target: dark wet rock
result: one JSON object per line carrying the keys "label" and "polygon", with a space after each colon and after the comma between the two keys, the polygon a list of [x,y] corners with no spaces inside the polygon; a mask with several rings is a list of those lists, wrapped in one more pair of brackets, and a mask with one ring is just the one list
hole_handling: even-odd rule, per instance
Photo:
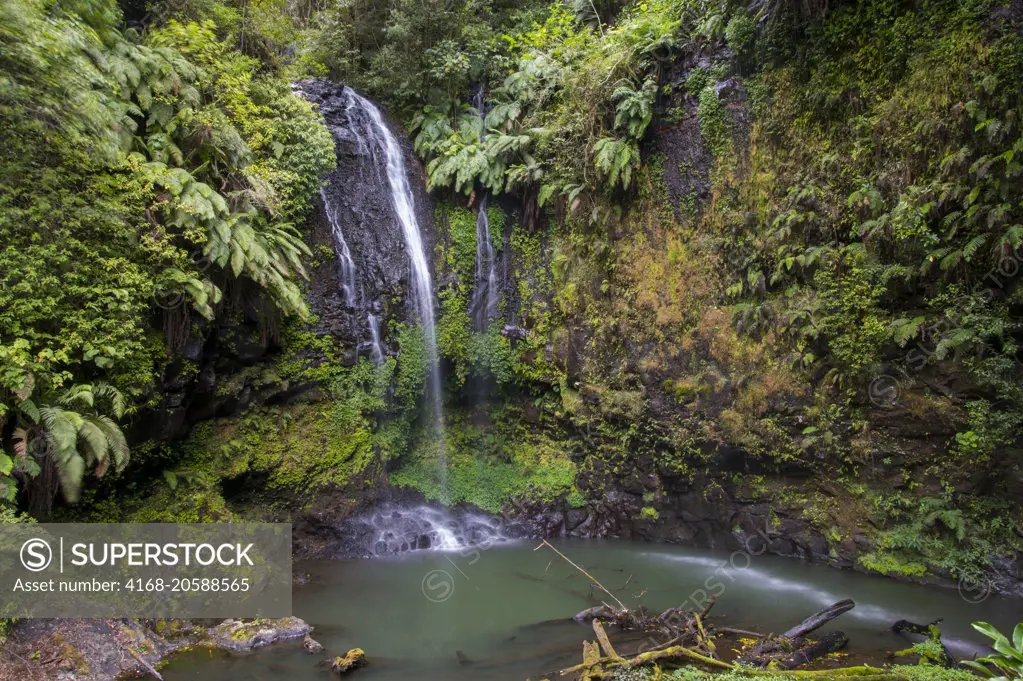
{"label": "dark wet rock", "polygon": [[696,210],[710,197],[709,167],[713,158],[700,132],[695,101],[685,106],[686,115],[679,123],[659,129],[654,141],[663,159],[662,166],[669,200],[678,217]]}
{"label": "dark wet rock", "polygon": [[307,653],[314,654],[318,654],[324,652],[324,646],[314,639],[309,634],[305,634],[303,641],[303,648]]}
{"label": "dark wet rock", "polygon": [[501,334],[513,340],[525,340],[529,333],[523,328],[519,326],[505,325],[503,328]]}
{"label": "dark wet rock", "polygon": [[565,516],[565,528],[570,533],[578,528],[586,521],[588,514],[585,509],[571,508],[566,511]]}
{"label": "dark wet rock", "polygon": [[1023,561],[1004,557],[1000,557],[992,559],[992,569],[990,579],[990,583],[977,585],[960,581],[960,592],[967,592],[975,597],[986,593],[988,589],[993,592],[1018,597],[1023,597]]}
{"label": "dark wet rock", "polygon": [[735,78],[729,78],[725,80],[715,83],[714,86],[715,94],[720,98],[727,98],[733,96],[736,92],[740,85],[739,81]]}

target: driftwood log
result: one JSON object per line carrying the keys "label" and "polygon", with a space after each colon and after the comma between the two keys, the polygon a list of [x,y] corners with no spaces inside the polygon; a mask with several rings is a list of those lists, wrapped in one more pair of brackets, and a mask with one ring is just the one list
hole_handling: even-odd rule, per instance
{"label": "driftwood log", "polygon": [[810,616],[794,627],[788,630],[781,635],[782,638],[791,639],[802,637],[854,608],[856,604],[850,599],[845,599],[834,604]]}
{"label": "driftwood log", "polygon": [[805,636],[854,608],[856,603],[846,598],[812,615],[777,637],[764,637],[738,659],[742,663],[764,668],[772,665],[784,669],[792,669],[842,649],[848,642],[847,636],[841,632],[835,632],[815,642],[805,641]]}
{"label": "driftwood log", "polygon": [[[655,677],[660,675],[661,665],[680,667],[684,664],[694,664],[709,669],[737,671],[741,669],[744,674],[754,678],[761,675],[781,676],[794,679],[816,679],[827,680],[870,677],[871,681],[907,681],[904,676],[890,673],[886,670],[867,666],[859,666],[827,670],[807,671],[776,668],[769,670],[751,670],[703,655],[682,645],[675,645],[639,653],[632,656],[621,656],[613,647],[600,621],[596,619],[592,621],[596,642],[583,641],[583,663],[558,671],[559,676],[574,676],[582,681],[593,681],[606,678],[616,672],[639,667],[648,666],[654,669]],[[835,649],[845,644],[845,635],[839,631],[822,637],[815,645],[821,648]]]}
{"label": "driftwood log", "polygon": [[[587,681],[600,678],[619,667],[629,668],[644,665],[695,663],[700,666],[718,669],[732,669],[732,665],[719,660],[713,640],[714,636],[723,633],[758,637],[758,641],[736,660],[744,665],[780,671],[793,670],[844,648],[848,643],[848,637],[841,631],[831,632],[813,641],[805,637],[855,607],[853,600],[840,601],[811,615],[779,636],[762,636],[753,632],[715,627],[705,619],[715,603],[712,598],[700,612],[672,607],[659,614],[652,615],[642,611],[628,611],[605,604],[584,610],[573,618],[578,621],[591,621],[597,641],[585,645],[583,663],[560,671],[561,676],[574,675]],[[643,648],[627,656],[620,655],[611,644],[602,621],[616,625],[621,630],[661,631],[671,638],[658,645]]]}

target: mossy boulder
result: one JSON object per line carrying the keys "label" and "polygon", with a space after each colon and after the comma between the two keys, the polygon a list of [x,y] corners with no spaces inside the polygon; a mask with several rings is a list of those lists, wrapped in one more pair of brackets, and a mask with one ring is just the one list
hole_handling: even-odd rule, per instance
{"label": "mossy boulder", "polygon": [[236,652],[244,652],[285,640],[301,638],[312,631],[312,627],[302,620],[293,616],[279,619],[258,619],[243,621],[230,619],[223,622],[211,630],[212,643],[215,647]]}
{"label": "mossy boulder", "polygon": [[364,651],[360,648],[355,648],[348,651],[344,657],[335,657],[331,664],[332,671],[339,674],[343,674],[363,666],[367,663]]}

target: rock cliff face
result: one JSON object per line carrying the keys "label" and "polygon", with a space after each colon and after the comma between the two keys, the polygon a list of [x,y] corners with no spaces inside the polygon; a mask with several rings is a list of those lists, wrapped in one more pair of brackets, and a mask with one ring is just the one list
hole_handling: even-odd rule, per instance
{"label": "rock cliff face", "polygon": [[[311,283],[311,306],[320,319],[318,331],[333,335],[358,354],[369,357],[372,352],[373,332],[369,316],[377,317],[384,351],[390,352],[386,331],[386,319],[408,320],[411,308],[409,302],[412,290],[410,258],[405,245],[386,177],[386,161],[370,141],[361,136],[355,117],[361,115],[345,92],[346,86],[320,80],[306,80],[299,84],[300,92],[319,107],[336,142],[337,168],[327,177],[313,225],[312,241],[333,251],[337,256],[317,269]],[[400,127],[388,122],[402,147],[409,184],[414,196],[414,208],[427,254],[432,252],[435,241],[432,225],[433,204],[425,189],[426,184],[422,169],[407,137]]]}

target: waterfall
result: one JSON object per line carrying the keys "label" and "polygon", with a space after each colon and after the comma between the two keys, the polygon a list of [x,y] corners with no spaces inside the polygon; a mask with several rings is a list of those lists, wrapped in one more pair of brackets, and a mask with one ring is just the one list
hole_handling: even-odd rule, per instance
{"label": "waterfall", "polygon": [[[320,193],[335,245],[335,251],[338,257],[339,278],[345,305],[351,308],[361,307],[363,298],[362,291],[357,294],[356,275],[356,265],[350,249],[345,239],[336,206],[322,188]],[[367,323],[371,337],[370,346],[370,357],[374,364],[379,365],[383,363],[384,358],[379,325],[380,321],[377,315],[370,313],[367,319]],[[360,343],[360,349],[365,346]]]}
{"label": "waterfall", "polygon": [[440,378],[431,279],[426,253],[415,212],[414,199],[406,173],[404,155],[397,141],[385,123],[381,113],[377,107],[350,88],[344,89],[352,130],[359,139],[360,145],[364,139],[372,149],[376,159],[378,151],[382,155],[393,208],[401,228],[407,252],[411,262],[414,287],[413,295],[424,334],[426,356],[429,367],[429,394],[435,413],[435,424],[439,433],[443,433],[443,418],[440,394]]}
{"label": "waterfall", "polygon": [[380,329],[380,319],[378,315],[371,313],[368,316],[368,324],[371,335],[371,360],[378,365],[382,364],[384,360],[384,354],[381,342]]}
{"label": "waterfall", "polygon": [[495,543],[509,541],[499,520],[477,513],[452,511],[425,505],[409,508],[392,505],[385,505],[350,521],[348,531],[361,539],[356,543],[363,544],[368,552],[377,557],[416,550],[453,551],[463,550],[476,546],[486,548]]}
{"label": "waterfall", "polygon": [[477,230],[477,242],[475,266],[475,281],[470,309],[474,330],[485,331],[491,318],[497,315],[497,284],[494,253],[492,245],[487,208],[487,197],[485,193],[480,201],[476,224]]}
{"label": "waterfall", "polygon": [[[473,321],[473,326],[476,331],[485,331],[491,318],[497,315],[497,285],[494,252],[491,239],[489,219],[487,212],[487,195],[484,191],[480,200],[476,224],[477,232],[477,243],[475,265],[475,280],[470,309],[470,315]],[[485,141],[486,121],[485,90],[481,83],[474,98],[474,103],[480,122],[480,144]]]}
{"label": "waterfall", "polygon": [[337,211],[337,207],[332,203],[325,191],[321,189],[320,194],[324,205],[325,213],[330,225],[332,234],[335,244],[335,250],[338,256],[339,278],[341,283],[344,302],[348,307],[354,307],[357,301],[356,290],[356,266],[350,250],[344,236]]}

